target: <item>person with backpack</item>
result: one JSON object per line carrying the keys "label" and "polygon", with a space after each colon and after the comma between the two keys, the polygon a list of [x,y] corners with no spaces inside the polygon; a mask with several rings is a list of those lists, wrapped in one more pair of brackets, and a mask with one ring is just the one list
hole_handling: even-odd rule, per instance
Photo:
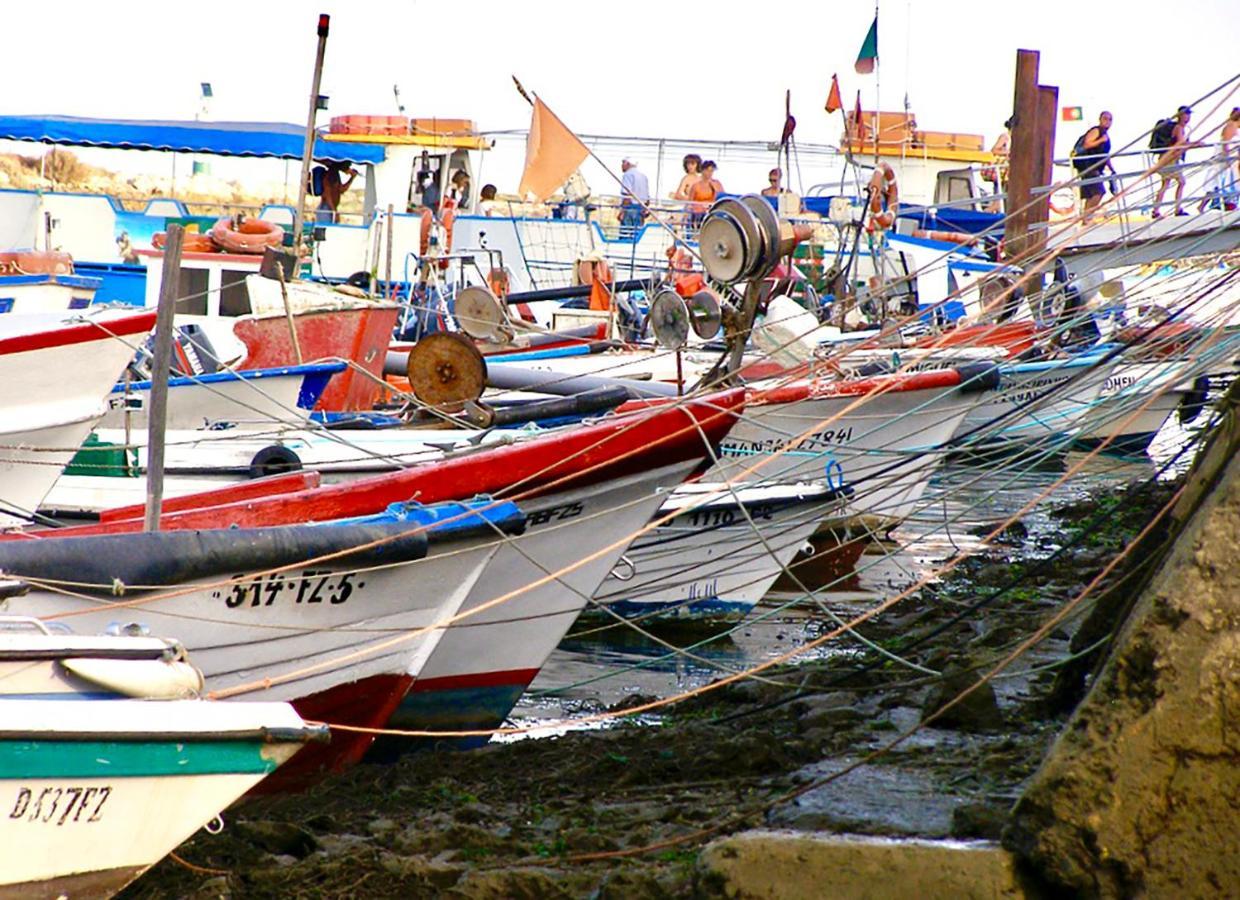
{"label": "person with backpack", "polygon": [[1103,181],[1104,172],[1109,168],[1113,177],[1116,173],[1110,159],[1111,145],[1109,133],[1113,118],[1109,111],[1104,111],[1100,114],[1098,124],[1090,128],[1077,140],[1072,152],[1072,161],[1080,182],[1079,189],[1083,206],[1082,215],[1084,222],[1089,222],[1094,211],[1100,203],[1105,192]]}
{"label": "person with backpack", "polygon": [[1155,166],[1160,178],[1160,184],[1153,203],[1152,218],[1161,218],[1160,207],[1167,189],[1172,182],[1176,183],[1174,215],[1178,216],[1190,215],[1182,208],[1182,198],[1185,186],[1185,180],[1181,170],[1185,152],[1194,145],[1188,142],[1186,129],[1193,110],[1187,106],[1180,106],[1173,118],[1160,120],[1151,133],[1150,149],[1160,154]]}

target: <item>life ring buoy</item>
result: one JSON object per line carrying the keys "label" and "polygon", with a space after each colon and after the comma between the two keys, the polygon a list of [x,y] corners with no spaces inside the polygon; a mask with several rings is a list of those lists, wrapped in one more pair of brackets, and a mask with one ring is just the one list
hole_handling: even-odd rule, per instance
{"label": "life ring buoy", "polygon": [[1049,208],[1051,212],[1063,217],[1067,217],[1075,215],[1077,211],[1077,203],[1075,191],[1066,188],[1062,188],[1052,193],[1048,199]]}
{"label": "life ring buoy", "polygon": [[233,217],[223,217],[216,222],[209,232],[210,237],[219,248],[227,252],[246,254],[263,254],[268,247],[279,247],[283,245],[285,232],[279,224],[258,218],[248,217],[235,224]]}
{"label": "life ring buoy", "polygon": [[[211,253],[217,252],[219,248],[209,235],[198,233],[187,232],[183,235],[182,248],[183,252]],[[167,235],[163,231],[152,235],[152,246],[156,249],[164,250],[167,240]]]}
{"label": "life ring buoy", "polygon": [[885,231],[893,226],[895,221],[899,194],[896,174],[890,164],[880,161],[876,166],[868,186],[870,216],[868,226],[870,232],[877,230]]}
{"label": "life ring buoy", "polygon": [[912,237],[921,239],[958,244],[968,244],[973,242],[978,238],[975,234],[964,232],[958,232],[935,230],[916,229],[912,233]]}
{"label": "life ring buoy", "polygon": [[58,251],[19,250],[0,253],[0,275],[33,275],[37,274],[58,275],[73,274],[73,258],[69,253]]}

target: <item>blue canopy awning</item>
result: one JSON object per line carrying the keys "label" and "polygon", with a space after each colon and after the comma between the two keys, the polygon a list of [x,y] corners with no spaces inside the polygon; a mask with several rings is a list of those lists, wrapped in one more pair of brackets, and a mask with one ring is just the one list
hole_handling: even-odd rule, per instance
{"label": "blue canopy awning", "polygon": [[[0,116],[0,139],[39,142],[70,146],[169,151],[260,158],[301,159],[304,145],[304,127],[287,123],[253,122],[214,122],[98,119],[76,117],[75,116]],[[384,160],[384,147],[373,144],[325,141],[320,136],[316,139],[313,157],[318,160],[358,163],[378,163]]]}

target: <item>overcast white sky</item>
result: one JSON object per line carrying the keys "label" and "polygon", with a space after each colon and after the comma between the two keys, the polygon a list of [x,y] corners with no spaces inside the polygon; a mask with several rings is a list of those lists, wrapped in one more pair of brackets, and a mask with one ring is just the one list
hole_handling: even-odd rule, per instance
{"label": "overcast white sky", "polygon": [[[317,12],[333,15],[323,90],[331,99],[330,113],[395,113],[392,84],[399,84],[410,115],[474,118],[483,129],[526,128],[529,110],[510,84],[514,73],[579,132],[669,137],[776,139],[780,131],[784,89],[791,89],[800,142],[837,142],[841,121],[821,110],[832,73],[838,73],[847,107],[860,87],[866,109],[874,106],[876,77],[854,75],[852,64],[875,11],[872,3],[835,0],[685,4],[651,0],[606,4],[560,0],[478,0],[472,3],[369,1],[200,3],[56,1],[7,15],[9,41],[0,57],[1,111],[143,118],[193,118],[201,80],[214,84],[213,119],[304,121],[314,49]],[[1018,47],[1042,50],[1041,82],[1060,86],[1060,105],[1082,105],[1089,120],[1105,107],[1116,113],[1113,134],[1120,144],[1240,70],[1240,0],[1181,0],[1173,3],[1123,2],[888,0],[880,8],[879,45],[882,108],[900,109],[906,91],[921,128],[984,133],[991,141],[1011,108],[1015,52]],[[1080,126],[1060,124],[1060,147],[1074,138]],[[38,24],[17,28],[22,14],[38,18]],[[1240,105],[1240,91],[1225,104]]]}

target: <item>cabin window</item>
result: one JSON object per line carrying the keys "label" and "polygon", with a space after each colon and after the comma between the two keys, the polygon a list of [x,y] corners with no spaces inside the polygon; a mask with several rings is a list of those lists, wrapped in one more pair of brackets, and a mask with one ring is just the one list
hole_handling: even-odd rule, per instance
{"label": "cabin window", "polygon": [[935,203],[939,205],[954,204],[958,203],[963,207],[967,201],[972,201],[975,197],[972,175],[968,170],[954,170],[939,173],[937,177],[935,196]]}
{"label": "cabin window", "polygon": [[178,296],[185,299],[178,300],[176,310],[178,314],[197,315],[206,315],[208,300],[208,270],[182,267],[180,273],[178,288]]}
{"label": "cabin window", "polygon": [[222,316],[239,316],[249,314],[251,309],[248,291],[245,280],[248,272],[224,269],[221,273],[221,283],[219,313]]}

